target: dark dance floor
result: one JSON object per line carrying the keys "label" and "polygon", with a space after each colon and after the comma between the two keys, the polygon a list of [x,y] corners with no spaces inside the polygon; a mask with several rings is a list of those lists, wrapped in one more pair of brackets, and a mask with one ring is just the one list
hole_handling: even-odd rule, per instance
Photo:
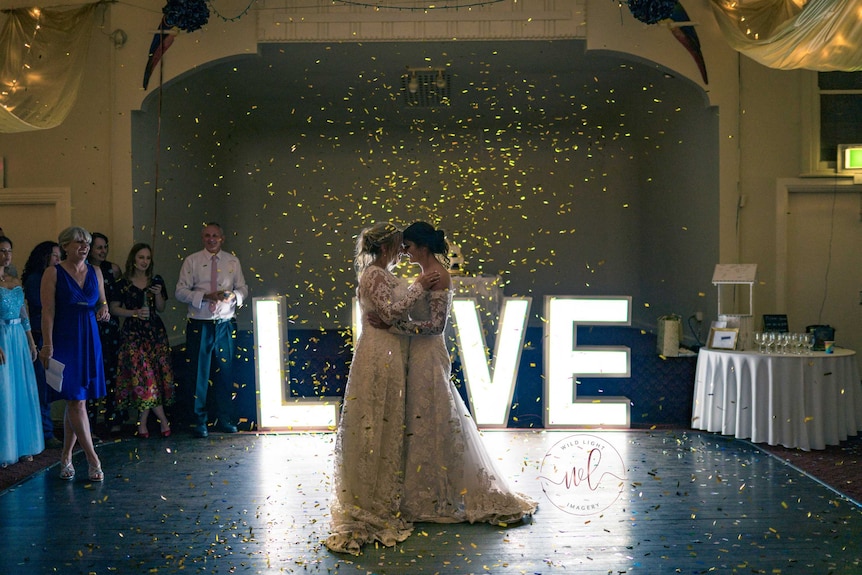
{"label": "dark dance floor", "polygon": [[0,574],[309,573],[344,574],[570,574],[751,573],[862,574],[862,508],[829,488],[747,442],[698,432],[672,431],[507,431],[485,433],[486,444],[513,486],[539,501],[539,510],[529,523],[515,525],[419,524],[409,540],[393,548],[368,547],[360,557],[333,555],[320,544],[327,532],[333,434],[212,435],[206,441],[179,434],[169,439],[127,440],[99,447],[107,479],[100,485],[86,481],[86,462],[80,453],[73,459],[79,476],[72,482],[59,481],[55,465],[0,495]]}

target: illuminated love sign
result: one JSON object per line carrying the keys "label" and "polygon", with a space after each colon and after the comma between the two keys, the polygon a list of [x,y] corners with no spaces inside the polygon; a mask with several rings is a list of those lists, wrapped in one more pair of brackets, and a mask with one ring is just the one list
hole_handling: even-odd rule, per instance
{"label": "illuminated love sign", "polygon": [[[630,377],[630,349],[624,346],[577,346],[577,325],[631,326],[631,297],[546,296],[545,300],[544,323],[545,411],[543,421],[545,428],[602,427],[630,427],[630,401],[624,397],[576,397],[576,376],[599,377]],[[532,298],[504,298],[497,331],[493,363],[490,367],[476,300],[468,298],[455,298],[452,311],[459,351],[473,417],[479,427],[505,427],[508,421]],[[283,298],[254,298],[256,361],[258,388],[258,426],[263,429],[333,429],[337,423],[339,398],[291,399],[283,354],[285,330]],[[354,304],[354,327],[360,312]]]}

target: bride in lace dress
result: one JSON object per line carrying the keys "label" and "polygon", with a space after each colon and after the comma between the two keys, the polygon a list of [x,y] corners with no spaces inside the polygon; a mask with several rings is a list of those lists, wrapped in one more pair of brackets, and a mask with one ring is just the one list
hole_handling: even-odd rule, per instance
{"label": "bride in lace dress", "polygon": [[331,551],[359,554],[362,546],[375,541],[389,547],[406,539],[412,531],[412,525],[402,517],[400,510],[403,490],[403,474],[405,395],[408,337],[368,327],[366,317],[370,311],[391,322],[415,303],[432,284],[433,278],[423,274],[408,288],[389,271],[400,258],[402,232],[391,223],[382,222],[362,231],[358,239],[354,263],[359,281],[357,292],[362,312],[363,330],[356,344],[349,372],[335,446],[334,487],[331,508],[331,531],[324,543]]}
{"label": "bride in lace dress", "polygon": [[443,331],[450,313],[453,295],[452,278],[442,263],[449,251],[444,232],[424,222],[417,222],[404,229],[403,249],[413,263],[419,264],[424,274],[441,274],[431,291],[422,293],[420,299],[409,309],[409,318],[384,323],[392,324],[388,331],[410,335],[407,383],[404,491],[401,503],[402,515],[406,521],[446,523],[469,522],[510,523],[520,521],[535,512],[538,504],[527,496],[513,491],[498,471],[484,446],[478,430],[450,377],[451,365]]}

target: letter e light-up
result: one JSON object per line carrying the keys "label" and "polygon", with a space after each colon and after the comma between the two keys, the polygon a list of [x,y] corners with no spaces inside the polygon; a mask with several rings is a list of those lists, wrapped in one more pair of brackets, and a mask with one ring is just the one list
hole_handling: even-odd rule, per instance
{"label": "letter e light-up", "polygon": [[284,356],[286,329],[286,317],[283,297],[253,297],[253,309],[256,377],[258,389],[257,404],[258,428],[264,430],[332,430],[337,426],[340,397],[301,398],[290,398],[289,377]]}
{"label": "letter e light-up", "polygon": [[628,428],[630,424],[630,400],[624,397],[577,397],[576,376],[595,377],[630,377],[630,348],[623,346],[577,346],[577,326],[584,325],[631,326],[631,297],[595,296],[591,297],[571,296],[545,296],[544,352],[545,356],[545,405],[544,428],[577,427],[611,427]]}

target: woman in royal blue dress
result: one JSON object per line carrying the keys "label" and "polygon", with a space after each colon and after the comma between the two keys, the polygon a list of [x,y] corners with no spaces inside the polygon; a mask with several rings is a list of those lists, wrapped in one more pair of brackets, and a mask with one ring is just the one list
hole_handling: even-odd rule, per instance
{"label": "woman in royal blue dress", "polygon": [[111,304],[111,315],[125,318],[120,332],[116,388],[116,402],[119,409],[134,409],[139,411],[138,437],[144,439],[149,438],[148,417],[152,410],[160,424],[160,432],[163,437],[170,437],[171,429],[163,407],[173,402],[174,378],[171,363],[171,350],[165,326],[158,313],[164,311],[167,298],[167,292],[164,280],[159,275],[153,275],[152,251],[149,245],[140,243],[133,245],[127,258],[123,277],[115,284]]}
{"label": "woman in royal blue dress", "polygon": [[69,227],[60,233],[58,240],[66,258],[55,266],[45,269],[41,285],[43,345],[39,353],[40,359],[47,370],[51,358],[65,365],[61,391],[49,390],[54,399],[66,400],[64,420],[64,442],[61,458],[60,479],[71,480],[76,475],[72,463],[72,454],[76,443],[80,444],[89,465],[88,478],[95,483],[105,478],[100,461],[93,444],[86,407],[87,401],[104,397],[106,392],[103,362],[97,321],[107,321],[110,317],[101,271],[86,262],[92,238],[88,231],[79,227]]}
{"label": "woman in royal blue dress", "polygon": [[44,451],[44,441],[41,426],[38,397],[33,362],[36,357],[36,348],[31,332],[21,282],[7,272],[12,260],[12,242],[8,237],[0,236],[0,464],[4,467],[21,459],[32,460],[32,456]]}

